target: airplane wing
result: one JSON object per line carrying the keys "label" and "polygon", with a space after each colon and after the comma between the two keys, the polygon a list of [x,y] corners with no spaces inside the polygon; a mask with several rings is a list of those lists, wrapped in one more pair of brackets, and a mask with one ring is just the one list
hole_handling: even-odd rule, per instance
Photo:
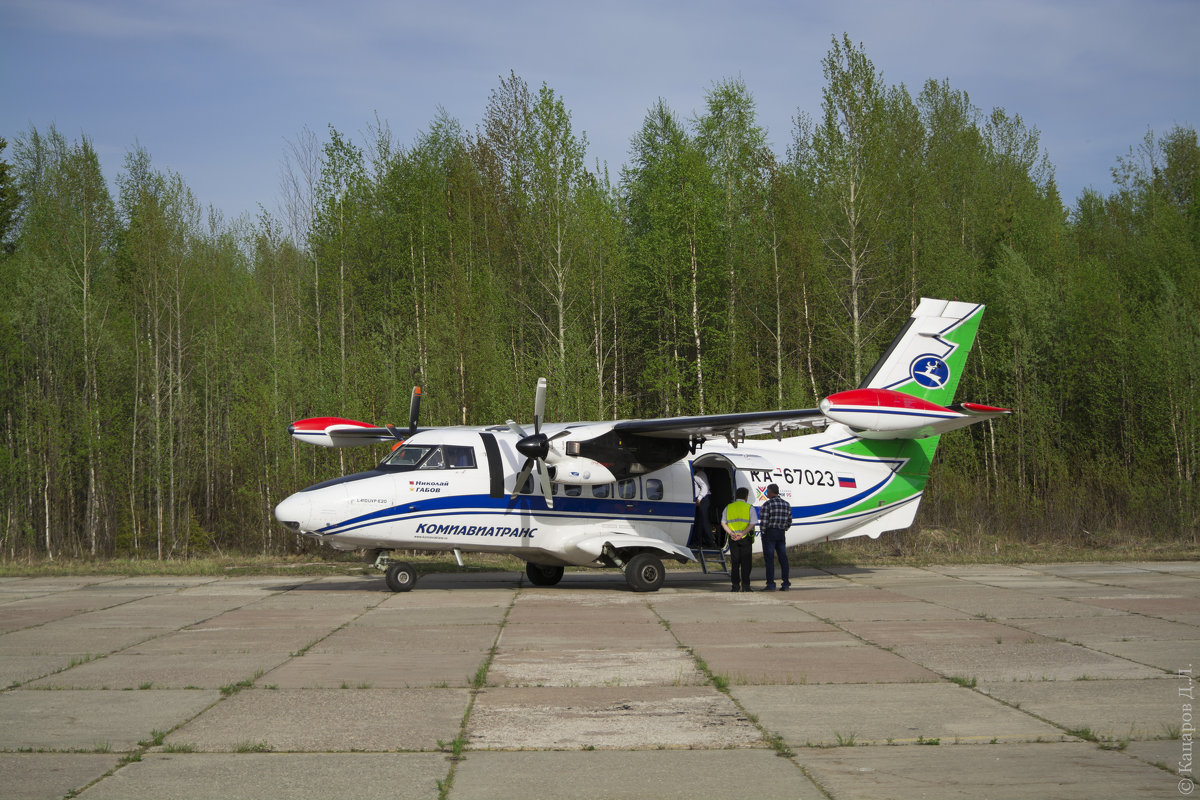
{"label": "airplane wing", "polygon": [[655,437],[689,439],[697,437],[724,437],[732,442],[748,436],[771,435],[779,437],[788,432],[809,428],[824,427],[828,421],[819,408],[785,410],[618,421],[613,426],[615,431]]}
{"label": "airplane wing", "polygon": [[1010,415],[1012,410],[965,402],[945,407],[893,391],[876,389],[859,389],[836,394],[824,399],[818,408],[620,421],[613,424],[613,431],[656,437],[683,439],[725,437],[732,445],[747,437],[769,435],[779,438],[785,433],[804,429],[823,428],[834,422],[842,423],[862,437],[881,439],[922,438],[943,433],[983,421]]}

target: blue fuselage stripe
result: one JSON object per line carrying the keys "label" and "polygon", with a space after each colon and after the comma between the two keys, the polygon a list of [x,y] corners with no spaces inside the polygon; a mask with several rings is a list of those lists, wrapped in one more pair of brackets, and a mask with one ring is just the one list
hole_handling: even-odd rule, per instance
{"label": "blue fuselage stripe", "polygon": [[[554,509],[547,508],[543,497],[523,494],[515,500],[504,498],[498,499],[482,494],[427,499],[410,502],[351,518],[318,530],[323,535],[343,533],[389,523],[461,516],[532,516],[564,522],[572,520],[594,522],[612,519],[622,519],[637,523],[673,524],[690,523],[694,516],[694,507],[689,503],[654,501],[626,501],[618,499],[590,499],[556,498]],[[828,520],[813,519],[831,515],[851,507],[883,488],[891,480],[890,476],[857,494],[827,503],[792,507],[792,519],[807,525]]]}

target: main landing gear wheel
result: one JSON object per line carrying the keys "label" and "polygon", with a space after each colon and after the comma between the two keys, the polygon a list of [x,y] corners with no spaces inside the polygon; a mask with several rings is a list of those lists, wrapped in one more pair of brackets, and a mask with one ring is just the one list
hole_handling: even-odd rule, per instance
{"label": "main landing gear wheel", "polygon": [[651,553],[639,553],[628,561],[625,570],[627,582],[634,592],[651,592],[656,591],[664,584],[665,574],[661,560],[655,555]]}
{"label": "main landing gear wheel", "polygon": [[547,566],[528,562],[526,568],[526,574],[529,580],[533,585],[540,586],[552,586],[557,584],[563,576],[564,572],[564,566]]}
{"label": "main landing gear wheel", "polygon": [[414,587],[417,576],[415,569],[411,564],[404,562],[396,562],[388,565],[385,575],[385,582],[388,588],[394,592],[404,592],[409,591]]}

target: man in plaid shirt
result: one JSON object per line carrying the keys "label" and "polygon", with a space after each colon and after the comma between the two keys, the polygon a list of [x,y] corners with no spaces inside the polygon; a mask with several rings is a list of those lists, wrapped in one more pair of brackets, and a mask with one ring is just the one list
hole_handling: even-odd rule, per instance
{"label": "man in plaid shirt", "polygon": [[785,532],[792,525],[792,510],[790,504],[779,495],[779,486],[773,483],[767,487],[768,498],[760,510],[760,520],[762,547],[766,576],[765,591],[776,591],[774,573],[774,556],[778,556],[782,581],[780,590],[786,591],[790,588],[789,565],[786,550]]}

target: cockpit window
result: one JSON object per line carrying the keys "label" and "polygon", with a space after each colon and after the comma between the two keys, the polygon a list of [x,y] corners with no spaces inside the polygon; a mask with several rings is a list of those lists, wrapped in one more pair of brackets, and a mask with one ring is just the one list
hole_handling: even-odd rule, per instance
{"label": "cockpit window", "polygon": [[429,452],[432,448],[428,446],[404,444],[396,448],[382,461],[381,465],[406,468],[414,468]]}
{"label": "cockpit window", "polygon": [[404,445],[398,447],[384,459],[381,465],[404,469],[436,470],[443,469],[471,469],[476,467],[475,450],[469,446],[445,445]]}

